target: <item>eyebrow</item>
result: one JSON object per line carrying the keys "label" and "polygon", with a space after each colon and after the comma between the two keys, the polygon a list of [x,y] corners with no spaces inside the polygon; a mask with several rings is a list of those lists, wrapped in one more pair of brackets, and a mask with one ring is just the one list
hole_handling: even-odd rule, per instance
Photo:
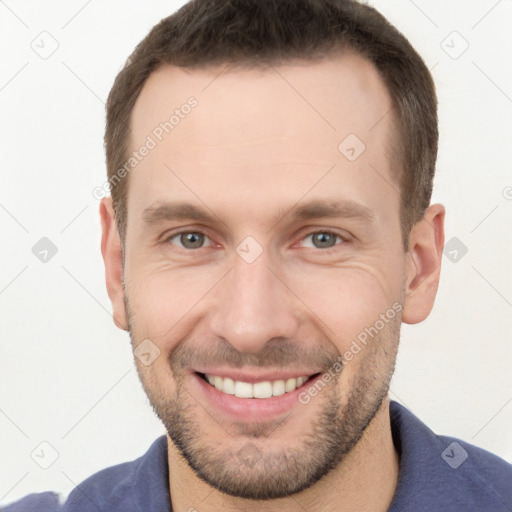
{"label": "eyebrow", "polygon": [[[367,207],[351,200],[336,201],[314,200],[303,204],[286,208],[281,208],[273,218],[272,226],[278,224],[286,217],[297,220],[308,220],[327,217],[336,218],[352,218],[371,224],[375,219],[375,214]],[[180,220],[190,220],[212,223],[221,219],[211,211],[189,203],[181,202],[165,202],[146,208],[142,214],[143,222],[148,226],[167,221]]]}

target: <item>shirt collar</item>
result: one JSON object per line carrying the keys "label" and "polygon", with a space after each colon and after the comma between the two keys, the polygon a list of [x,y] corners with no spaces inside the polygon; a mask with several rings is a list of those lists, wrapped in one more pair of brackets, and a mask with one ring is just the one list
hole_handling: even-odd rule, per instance
{"label": "shirt collar", "polygon": [[164,435],[155,440],[150,447],[147,453],[142,457],[141,462],[135,472],[134,484],[131,489],[133,496],[133,500],[137,506],[140,512],[171,512],[169,481],[168,454],[167,437]]}

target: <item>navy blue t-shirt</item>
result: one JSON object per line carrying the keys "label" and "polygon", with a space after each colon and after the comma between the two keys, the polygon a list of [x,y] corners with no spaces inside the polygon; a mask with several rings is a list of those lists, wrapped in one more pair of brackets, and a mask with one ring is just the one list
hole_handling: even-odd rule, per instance
{"label": "navy blue t-shirt", "polygon": [[[512,512],[512,465],[495,455],[489,452],[458,439],[435,434],[407,409],[395,401],[390,401],[391,428],[395,446],[400,456],[400,473],[395,495],[388,512]],[[17,502],[3,508],[1,512],[171,512],[167,455],[167,439],[165,435],[154,441],[147,452],[141,458],[104,469],[91,476],[73,489],[64,504],[59,504],[59,495],[49,492],[29,495]]]}

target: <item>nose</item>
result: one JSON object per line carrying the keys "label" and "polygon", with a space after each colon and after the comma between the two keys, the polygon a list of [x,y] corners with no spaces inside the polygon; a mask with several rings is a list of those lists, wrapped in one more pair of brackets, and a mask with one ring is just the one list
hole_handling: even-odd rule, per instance
{"label": "nose", "polygon": [[293,301],[294,297],[292,293],[275,270],[270,270],[267,258],[263,254],[255,261],[249,264],[237,255],[233,267],[216,291],[217,295],[215,299],[216,307],[211,317],[210,328],[215,335],[222,337],[239,351],[256,353],[260,351],[268,340],[278,337],[292,338],[296,333],[299,325],[297,303]]}

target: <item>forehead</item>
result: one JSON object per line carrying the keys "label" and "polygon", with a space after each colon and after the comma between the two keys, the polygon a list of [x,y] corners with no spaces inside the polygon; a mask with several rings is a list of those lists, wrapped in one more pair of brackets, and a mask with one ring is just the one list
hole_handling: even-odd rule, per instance
{"label": "forehead", "polygon": [[[335,141],[348,130],[359,134],[361,138],[369,141],[373,127],[391,107],[391,99],[384,83],[374,65],[365,58],[350,52],[317,61],[294,61],[280,65],[270,65],[263,67],[235,67],[224,65],[202,69],[192,69],[163,65],[149,76],[137,100],[132,113],[132,143],[154,129],[192,96],[196,97],[201,107],[194,113],[197,123],[194,127],[198,136],[203,140],[211,142],[226,142],[224,128],[230,128],[235,121],[245,129],[230,134],[232,142],[246,142],[247,138],[262,131],[266,134],[280,134],[279,120],[296,116],[307,122],[308,126],[296,126],[295,136],[308,131],[309,136],[333,136]],[[258,124],[261,118],[258,114],[265,108],[271,108],[270,117]],[[197,129],[202,127],[205,133],[198,133]],[[180,134],[174,133],[172,138],[177,138]],[[194,118],[186,124],[194,124]],[[217,130],[208,130],[214,125]]]}
{"label": "forehead", "polygon": [[277,66],[235,68],[224,66],[193,70],[166,65],[151,74],[141,92],[132,113],[130,151],[136,151],[151,139],[151,148],[131,172],[128,196],[128,211],[141,211],[152,202],[163,200],[179,191],[197,199],[213,189],[218,199],[222,199],[228,188],[237,193],[237,199],[243,204],[266,191],[266,201],[298,201],[297,195],[313,185],[330,167],[336,170],[317,189],[323,193],[330,190],[335,179],[341,176],[346,195],[358,196],[365,188],[368,202],[382,200],[382,192],[395,178],[391,168],[390,143],[394,128],[391,99],[385,85],[373,64],[360,56],[350,53],[314,62],[291,62]]}

